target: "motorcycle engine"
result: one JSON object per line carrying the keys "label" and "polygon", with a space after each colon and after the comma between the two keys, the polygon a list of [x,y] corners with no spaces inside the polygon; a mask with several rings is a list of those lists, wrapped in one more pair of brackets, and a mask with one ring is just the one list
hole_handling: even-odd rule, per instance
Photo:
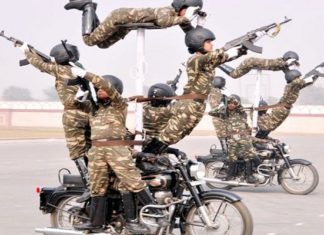
{"label": "motorcycle engine", "polygon": [[276,165],[275,160],[271,159],[269,160],[263,160],[261,164],[259,165],[257,169],[258,174],[257,178],[258,177],[264,178],[264,180],[259,182],[264,182],[268,177],[273,176],[276,174]]}
{"label": "motorcycle engine", "polygon": [[172,200],[173,195],[171,191],[156,191],[155,193],[154,191],[154,196],[156,200],[158,203],[159,204],[167,204],[171,202]]}

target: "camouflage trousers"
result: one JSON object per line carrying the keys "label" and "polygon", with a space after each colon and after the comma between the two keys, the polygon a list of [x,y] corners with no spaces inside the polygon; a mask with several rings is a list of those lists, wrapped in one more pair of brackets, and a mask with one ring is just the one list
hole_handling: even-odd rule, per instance
{"label": "camouflage trousers", "polygon": [[237,68],[230,73],[231,78],[237,78],[241,77],[249,72],[253,69],[264,70],[268,70],[277,71],[282,70],[286,68],[286,63],[282,58],[274,59],[267,59],[251,57],[244,60],[243,60]]}
{"label": "camouflage trousers", "polygon": [[114,147],[92,147],[89,151],[88,155],[89,161],[88,165],[90,181],[91,197],[102,196],[106,195],[108,184],[109,186],[110,181],[108,173],[109,169],[112,169],[116,175],[118,179],[118,185],[114,184],[114,188],[123,191],[138,192],[142,190],[146,187],[146,183],[141,179],[141,175],[139,171],[136,167],[132,158],[131,151],[129,147],[123,146],[118,146]]}
{"label": "camouflage trousers", "polygon": [[67,146],[71,160],[74,160],[81,156],[85,156],[91,146],[91,139],[90,141],[91,134],[91,130],[89,124],[89,114],[75,109],[71,110],[64,111],[62,118],[62,121],[64,129]]}
{"label": "camouflage trousers", "polygon": [[288,116],[290,112],[290,108],[288,108],[284,106],[278,106],[280,107],[273,108],[269,114],[267,113],[261,116],[259,116],[257,125],[260,130],[267,131],[272,131],[279,127]]}
{"label": "camouflage trousers", "polygon": [[206,108],[206,104],[196,101],[187,99],[189,100],[181,100],[177,101],[175,105],[172,107],[172,111],[173,115],[168,122],[167,126],[162,130],[159,136],[159,140],[166,144],[171,145],[176,143],[191,133],[194,128],[198,125],[204,114]]}
{"label": "camouflage trousers", "polygon": [[234,161],[238,160],[238,157],[242,157],[246,161],[250,160],[256,157],[257,155],[255,150],[252,144],[252,140],[251,136],[241,136],[238,138],[231,137],[227,139],[228,154],[229,160],[233,162]]}
{"label": "camouflage trousers", "polygon": [[132,30],[121,27],[116,26],[118,25],[122,25],[130,23],[143,23],[147,22],[143,16],[140,11],[133,11],[129,8],[122,8],[114,10],[110,13],[102,23],[100,23],[98,27],[94,29],[94,31],[89,35],[83,35],[83,39],[86,45],[91,46],[97,45],[100,48],[107,48],[109,47],[118,41],[125,38],[124,37]]}

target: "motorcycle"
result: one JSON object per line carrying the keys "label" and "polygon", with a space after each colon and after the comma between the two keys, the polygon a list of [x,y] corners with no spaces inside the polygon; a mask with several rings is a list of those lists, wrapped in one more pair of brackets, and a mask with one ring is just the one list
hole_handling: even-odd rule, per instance
{"label": "motorcycle", "polygon": [[[203,164],[189,160],[183,152],[175,157],[172,165],[164,168],[166,160],[152,167],[152,159],[143,167],[149,169],[149,173],[143,172],[142,177],[147,183],[158,205],[142,205],[137,201],[140,221],[150,229],[150,234],[163,235],[173,234],[174,229],[179,229],[181,235],[214,234],[251,235],[253,231],[253,223],[251,215],[249,211],[242,201],[240,197],[233,193],[220,189],[205,191],[202,185],[204,184],[205,168]],[[45,234],[85,234],[82,232],[73,230],[74,225],[83,223],[89,219],[89,207],[91,200],[81,203],[76,203],[76,198],[85,191],[80,176],[65,174],[59,177],[61,181],[61,185],[57,187],[43,187],[40,191],[40,210],[51,216],[51,224],[52,228],[40,228],[35,231]],[[123,214],[123,207],[121,197],[119,192],[113,189],[112,184],[109,185],[107,196],[107,214],[105,231],[99,234],[126,234],[124,228],[125,222]],[[158,219],[161,215],[154,214],[150,208],[157,208],[163,211],[163,215],[169,222],[165,225],[159,225]],[[159,172],[153,173],[155,168],[159,168]],[[112,180],[114,175],[111,171]],[[62,174],[62,170],[58,175]]]}
{"label": "motorcycle", "polygon": [[226,180],[229,159],[223,150],[217,149],[214,144],[210,149],[210,154],[206,156],[198,156],[196,161],[204,163],[206,170],[206,184],[211,188],[216,188],[229,189],[233,187],[244,186],[256,187],[269,185],[273,185],[276,178],[278,183],[284,190],[291,194],[304,195],[308,194],[314,191],[319,182],[319,176],[317,171],[310,161],[302,159],[291,159],[289,154],[290,152],[290,147],[285,143],[281,142],[278,140],[272,140],[266,143],[255,143],[254,145],[261,162],[258,166],[254,167],[254,176],[259,182],[251,184],[246,182],[245,167],[245,162],[243,158],[239,156],[236,172],[236,177],[230,180]]}

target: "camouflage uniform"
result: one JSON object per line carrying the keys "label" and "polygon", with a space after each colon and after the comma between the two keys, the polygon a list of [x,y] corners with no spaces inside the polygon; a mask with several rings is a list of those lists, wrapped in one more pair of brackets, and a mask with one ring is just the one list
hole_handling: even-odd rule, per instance
{"label": "camouflage uniform", "polygon": [[143,105],[143,128],[147,137],[149,138],[158,137],[159,133],[164,129],[172,115],[171,110],[171,104],[165,107],[154,107],[147,103]]}
{"label": "camouflage uniform", "polygon": [[[125,191],[138,192],[144,189],[146,185],[144,181],[141,180],[141,176],[133,161],[130,146],[106,146],[100,147],[92,146],[88,153],[89,163],[89,170],[91,189],[91,196],[93,197],[105,195],[109,183],[108,172],[109,166],[114,171],[119,181],[117,189],[121,191]],[[88,80],[98,89],[102,89],[106,91],[112,101],[110,105],[105,105],[99,104],[99,108],[96,114],[90,118],[91,131],[92,133],[91,137],[92,141],[105,140],[123,140],[127,138],[127,130],[125,125],[127,112],[127,103],[113,86],[98,76],[88,72],[84,78]]]}
{"label": "camouflage uniform", "polygon": [[[211,108],[213,110],[219,107],[220,103],[221,103],[222,95],[221,89],[212,87],[208,100]],[[218,117],[212,117],[212,121],[215,129],[216,134],[218,137],[219,138],[225,138],[226,136],[226,129],[222,119]]]}
{"label": "camouflage uniform", "polygon": [[41,71],[49,74],[55,77],[55,87],[61,102],[64,106],[64,110],[62,120],[68,149],[69,149],[70,158],[74,160],[82,156],[85,156],[87,152],[91,145],[90,137],[89,114],[91,110],[91,103],[89,100],[82,103],[75,100],[75,96],[80,86],[67,86],[65,80],[68,79],[74,78],[71,72],[71,67],[54,63],[44,62],[41,57],[31,52],[26,52],[26,56],[30,64],[31,64]]}
{"label": "camouflage uniform", "polygon": [[220,108],[215,110],[212,110],[209,114],[212,116],[218,117],[222,119],[225,125],[227,138],[228,152],[228,156],[231,162],[237,161],[238,156],[243,157],[246,161],[254,159],[257,156],[254,148],[252,144],[252,137],[250,132],[251,130],[247,123],[247,116],[241,105],[235,110],[231,111],[227,111],[225,107]]}
{"label": "camouflage uniform", "polygon": [[267,131],[272,131],[282,124],[282,123],[288,116],[292,107],[292,106],[296,101],[299,95],[300,90],[304,88],[305,86],[305,81],[301,79],[297,78],[299,79],[294,79],[293,81],[286,85],[283,96],[281,98],[278,103],[277,107],[271,109],[271,113],[267,113],[258,117],[258,127],[260,130]]}
{"label": "camouflage uniform", "polygon": [[164,28],[170,27],[176,25],[180,25],[184,31],[191,29],[190,22],[186,17],[182,16],[178,16],[178,14],[173,7],[166,7],[162,8],[123,8],[117,9],[111,12],[105,20],[89,35],[84,35],[83,38],[84,42],[89,46],[97,45],[101,48],[107,48],[126,36],[131,30],[126,28],[118,27],[118,25],[122,25],[130,23],[153,23],[157,26]]}
{"label": "camouflage uniform", "polygon": [[[194,99],[186,99],[175,102],[171,111],[173,115],[170,119],[166,127],[160,132],[159,140],[164,143],[169,145],[177,143],[187,135],[189,135],[194,128],[201,120],[205,112],[206,104],[204,100]],[[228,59],[228,55],[221,49],[216,50],[203,55],[197,54],[190,58],[187,63],[188,82],[184,88],[184,94],[199,94],[208,96],[211,88],[211,83],[214,77],[215,69],[217,66],[223,63]]]}
{"label": "camouflage uniform", "polygon": [[231,71],[229,75],[233,78],[237,78],[241,77],[249,72],[253,69],[264,70],[268,70],[277,71],[285,69],[287,66],[286,62],[281,58],[275,59],[267,59],[251,57],[243,60],[237,68],[232,71]]}

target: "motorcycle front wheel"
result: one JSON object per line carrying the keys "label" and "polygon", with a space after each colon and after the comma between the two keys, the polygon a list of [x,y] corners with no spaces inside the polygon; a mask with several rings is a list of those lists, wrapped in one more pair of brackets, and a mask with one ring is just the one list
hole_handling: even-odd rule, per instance
{"label": "motorcycle front wheel", "polygon": [[[223,167],[225,162],[214,160],[206,163],[205,162],[206,174],[206,178],[212,178],[210,179],[220,178],[220,176],[226,177],[226,169]],[[231,189],[231,186],[224,184],[212,182],[208,182],[207,180],[206,185],[210,188],[228,189],[226,190]]]}
{"label": "motorcycle front wheel", "polygon": [[198,209],[195,205],[192,205],[186,217],[185,235],[248,235],[252,235],[253,229],[253,222],[252,217],[249,211],[243,202],[239,201],[235,202],[230,202],[220,199],[216,197],[211,197],[202,200],[203,204],[207,208],[210,218],[216,226],[213,228],[209,228],[205,225]]}
{"label": "motorcycle front wheel", "polygon": [[58,204],[57,207],[53,213],[51,213],[50,218],[51,226],[55,228],[69,229],[73,229],[73,225],[86,222],[88,215],[83,212],[84,203],[77,203],[75,200],[79,197],[77,196],[71,196],[61,200]]}
{"label": "motorcycle front wheel", "polygon": [[297,177],[297,179],[293,179],[293,178],[288,168],[285,168],[281,173],[279,177],[280,177],[281,185],[285,191],[292,194],[301,195],[305,195],[310,193],[315,190],[319,182],[319,177],[318,173],[316,169],[313,165],[306,165],[299,163],[293,163],[291,166],[292,170],[293,170]]}

